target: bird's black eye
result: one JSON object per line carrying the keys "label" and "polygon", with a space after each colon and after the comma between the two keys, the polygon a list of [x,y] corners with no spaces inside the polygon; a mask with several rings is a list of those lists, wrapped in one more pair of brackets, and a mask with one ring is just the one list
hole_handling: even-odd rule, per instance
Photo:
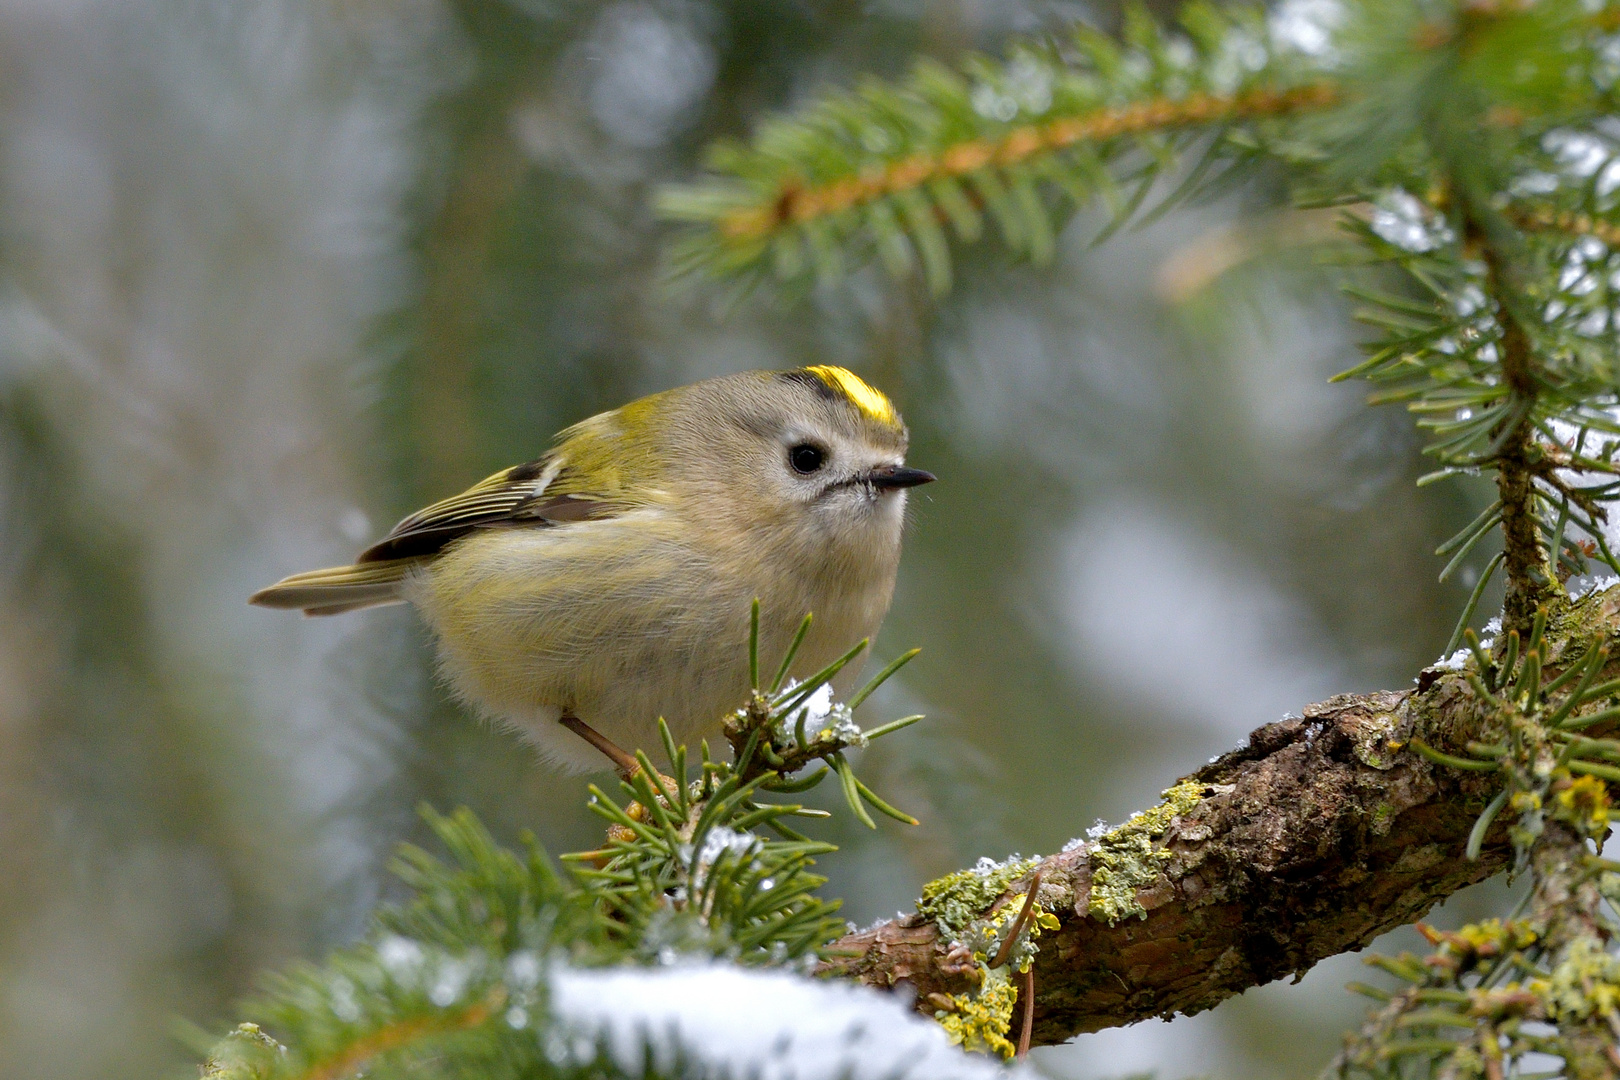
{"label": "bird's black eye", "polygon": [[802,474],[814,473],[823,466],[825,459],[825,453],[820,447],[807,443],[803,443],[793,446],[789,451],[789,463],[795,471]]}

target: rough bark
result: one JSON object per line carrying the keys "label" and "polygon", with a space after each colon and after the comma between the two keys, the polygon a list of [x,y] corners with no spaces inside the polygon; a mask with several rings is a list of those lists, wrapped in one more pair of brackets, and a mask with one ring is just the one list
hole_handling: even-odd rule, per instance
{"label": "rough bark", "polygon": [[1500,502],[1506,585],[1502,616],[1504,630],[1516,630],[1527,637],[1537,609],[1551,599],[1557,554],[1545,552],[1541,543],[1534,481],[1539,472],[1546,479],[1549,475],[1537,467],[1545,453],[1532,424],[1532,409],[1541,392],[1536,373],[1538,369],[1533,343],[1508,300],[1519,293],[1512,268],[1482,223],[1480,214],[1472,209],[1466,216],[1466,246],[1484,262],[1487,294],[1497,298],[1496,319],[1501,329],[1500,350],[1502,376],[1512,392],[1504,429],[1496,432],[1500,448],[1488,461],[1496,466]]}
{"label": "rough bark", "polygon": [[[1158,845],[1169,853],[1152,883],[1135,894],[1146,915],[1109,923],[1088,911],[1095,845],[1087,844],[1040,860],[1042,907],[1060,916],[1061,928],[1041,936],[1036,972],[1035,1044],[1053,1044],[1085,1032],[1148,1018],[1200,1012],[1250,987],[1304,972],[1325,957],[1360,948],[1390,929],[1412,922],[1459,888],[1483,880],[1502,868],[1511,852],[1500,822],[1475,863],[1463,857],[1468,832],[1498,782],[1494,777],[1435,764],[1406,748],[1414,733],[1431,745],[1456,752],[1479,732],[1481,711],[1462,676],[1429,669],[1412,690],[1340,696],[1253,732],[1248,743],[1187,778],[1202,785],[1200,802],[1174,820]],[[978,970],[960,946],[953,950],[935,925],[915,915],[850,933],[823,970],[882,988],[910,984],[924,1012],[935,1008],[928,995],[960,993],[972,986]],[[1613,636],[1620,597],[1620,588],[1588,601],[1578,620],[1573,613],[1548,656],[1552,667],[1570,641],[1582,649],[1594,631]],[[1016,881],[998,904],[1023,891]]]}
{"label": "rough bark", "polygon": [[[1583,946],[1600,956],[1607,947],[1610,935],[1598,916],[1602,902],[1596,882],[1585,868],[1586,843],[1582,835],[1565,822],[1549,821],[1529,854],[1536,886],[1530,901],[1529,919],[1544,929],[1544,939],[1559,963],[1568,961]],[[1565,1017],[1562,1025],[1568,1051],[1564,1067],[1571,1080],[1613,1080],[1620,1075],[1620,1056],[1613,1020],[1596,1011],[1583,1017]]]}

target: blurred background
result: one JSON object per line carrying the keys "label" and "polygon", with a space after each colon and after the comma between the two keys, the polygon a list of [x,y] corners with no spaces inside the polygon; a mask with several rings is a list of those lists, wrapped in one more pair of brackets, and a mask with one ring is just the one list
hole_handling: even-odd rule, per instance
{"label": "blurred background", "polygon": [[[1052,851],[1099,819],[1117,821],[1253,728],[1335,692],[1402,686],[1441,649],[1473,578],[1437,586],[1431,549],[1482,506],[1480,490],[1412,487],[1422,467],[1407,418],[1362,407],[1362,388],[1324,381],[1357,357],[1350,311],[1298,241],[1325,223],[1281,212],[1267,181],[1092,247],[1099,219],[1077,217],[1049,268],[1014,265],[993,249],[968,254],[947,302],[873,274],[791,305],[760,295],[737,305],[662,285],[652,191],[696,173],[704,146],[832,87],[1080,21],[1114,27],[1115,4],[1032,0],[2,0],[0,31],[0,1075],[17,1080],[196,1075],[176,1027],[221,1028],[260,972],[348,940],[393,889],[385,864],[398,841],[423,838],[415,807],[470,805],[507,841],[532,828],[553,852],[593,846],[600,824],[582,811],[585,781],[537,772],[521,745],[463,715],[435,684],[422,627],[398,607],[318,622],[247,607],[247,594],[288,572],[346,560],[405,512],[540,451],[556,428],[641,394],[732,370],[833,361],[892,393],[913,429],[912,461],[943,478],[918,494],[897,599],[876,654],[925,649],[866,718],[924,710],[932,719],[871,753],[864,767],[922,826],[834,830],[829,889],[859,923],[908,907],[923,881],[983,856]],[[1362,1009],[1340,986],[1362,967],[1341,956],[1296,985],[1264,987],[1203,1016],[1100,1034],[1035,1054],[1051,1077],[1312,1076]]]}

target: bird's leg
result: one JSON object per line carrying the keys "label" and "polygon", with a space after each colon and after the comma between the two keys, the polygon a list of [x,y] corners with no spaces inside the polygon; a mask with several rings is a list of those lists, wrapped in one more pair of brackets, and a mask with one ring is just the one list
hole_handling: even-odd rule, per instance
{"label": "bird's leg", "polygon": [[640,767],[637,759],[578,718],[565,713],[559,718],[561,724],[580,736],[612,761],[618,774],[628,782]]}

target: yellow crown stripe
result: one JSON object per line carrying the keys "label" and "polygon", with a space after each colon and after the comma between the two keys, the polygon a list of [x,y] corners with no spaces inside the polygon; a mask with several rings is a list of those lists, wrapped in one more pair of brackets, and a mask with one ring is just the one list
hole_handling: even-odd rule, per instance
{"label": "yellow crown stripe", "polygon": [[899,423],[898,413],[885,395],[845,368],[829,365],[817,365],[805,369],[820,379],[829,387],[843,394],[857,409],[868,417],[881,423],[892,425]]}

